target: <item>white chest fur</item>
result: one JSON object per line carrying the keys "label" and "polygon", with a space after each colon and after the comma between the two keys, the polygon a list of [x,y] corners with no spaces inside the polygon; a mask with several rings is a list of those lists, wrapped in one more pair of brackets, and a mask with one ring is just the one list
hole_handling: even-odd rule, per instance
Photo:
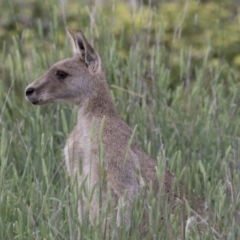
{"label": "white chest fur", "polygon": [[96,184],[98,178],[97,174],[98,172],[98,162],[92,154],[91,131],[91,121],[88,117],[83,115],[80,110],[78,118],[78,123],[73,130],[69,136],[67,141],[65,145],[64,152],[65,158],[68,174],[72,177],[77,177],[79,184],[87,177],[87,182],[89,186]]}

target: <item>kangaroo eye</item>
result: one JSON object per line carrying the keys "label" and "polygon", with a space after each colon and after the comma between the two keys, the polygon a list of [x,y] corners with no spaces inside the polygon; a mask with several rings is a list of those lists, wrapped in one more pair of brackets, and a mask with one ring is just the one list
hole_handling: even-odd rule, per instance
{"label": "kangaroo eye", "polygon": [[61,80],[65,79],[68,75],[66,72],[62,71],[58,71],[60,70],[56,71],[56,74],[57,78]]}

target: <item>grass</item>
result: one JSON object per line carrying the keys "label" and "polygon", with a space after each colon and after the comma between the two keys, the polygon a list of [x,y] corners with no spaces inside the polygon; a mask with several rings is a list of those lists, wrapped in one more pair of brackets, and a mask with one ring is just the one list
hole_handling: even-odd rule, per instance
{"label": "grass", "polygon": [[[126,34],[123,28],[119,39],[115,39],[110,28],[106,29],[103,24],[103,17],[100,12],[95,14],[95,23],[91,22],[87,26],[81,24],[81,16],[76,16],[82,29],[90,39],[94,35],[92,30],[97,26],[101,35],[95,39],[95,48],[100,52],[113,99],[118,113],[133,129],[137,123],[137,133],[140,145],[151,155],[176,175],[176,182],[184,182],[189,190],[207,201],[214,213],[214,218],[208,225],[215,224],[218,234],[225,239],[238,239],[240,235],[240,165],[239,158],[240,154],[239,93],[239,82],[234,70],[226,63],[222,63],[215,67],[209,67],[209,58],[211,46],[202,59],[202,63],[194,68],[194,73],[188,72],[191,59],[188,49],[183,49],[179,54],[180,59],[179,80],[177,85],[171,86],[173,74],[167,62],[164,46],[159,44],[161,28],[156,36],[135,32],[138,41],[130,46],[127,55],[122,59],[123,40]],[[24,90],[27,85],[46,71],[49,66],[60,59],[71,55],[70,43],[63,33],[64,29],[61,18],[61,7],[50,1],[50,8],[53,13],[49,25],[49,30],[45,34],[42,20],[37,21],[38,28],[27,28],[20,32],[16,28],[11,40],[1,44],[1,49],[0,128],[0,239],[75,239],[79,233],[83,239],[104,239],[99,225],[90,227],[88,218],[79,225],[77,213],[77,200],[80,190],[71,185],[67,175],[62,152],[66,137],[76,122],[76,109],[64,104],[34,107],[24,99]],[[152,209],[149,218],[157,239],[176,239],[177,233],[182,227],[175,215],[169,213],[166,203],[161,203],[160,209],[155,209],[155,200],[150,194],[149,199]],[[132,230],[131,239],[141,238],[137,229],[142,213],[141,200],[136,200],[132,214]],[[186,235],[186,239],[201,239],[195,229]],[[210,230],[206,231],[202,239],[215,239]],[[160,212],[164,212],[166,223],[160,223]],[[120,239],[127,239],[127,232],[123,229]],[[154,42],[146,44],[148,37]],[[116,229],[116,224],[112,220],[112,228]],[[9,5],[14,13],[13,3]],[[113,231],[113,240],[117,233]],[[100,224],[104,216],[100,216]]]}

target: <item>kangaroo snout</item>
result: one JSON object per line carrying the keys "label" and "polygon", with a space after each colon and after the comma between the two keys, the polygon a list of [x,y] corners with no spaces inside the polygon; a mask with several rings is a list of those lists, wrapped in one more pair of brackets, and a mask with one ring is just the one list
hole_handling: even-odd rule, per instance
{"label": "kangaroo snout", "polygon": [[39,99],[36,93],[35,88],[34,88],[30,86],[28,86],[25,91],[25,96],[28,101],[35,105],[39,103],[40,103]]}
{"label": "kangaroo snout", "polygon": [[32,87],[28,87],[25,92],[26,96],[27,97],[31,96],[34,92],[34,88]]}

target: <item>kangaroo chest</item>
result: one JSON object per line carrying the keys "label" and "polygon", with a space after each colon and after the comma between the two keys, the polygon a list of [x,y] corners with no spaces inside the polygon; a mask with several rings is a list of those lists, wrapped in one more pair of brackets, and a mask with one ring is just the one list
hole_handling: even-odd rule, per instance
{"label": "kangaroo chest", "polygon": [[98,177],[99,167],[98,162],[95,155],[93,154],[95,147],[94,143],[91,139],[91,127],[89,121],[83,119],[73,130],[69,136],[66,142],[64,150],[65,159],[68,173],[71,177],[77,175],[79,182],[87,177],[87,182],[92,185],[96,184],[98,182],[99,176]]}

